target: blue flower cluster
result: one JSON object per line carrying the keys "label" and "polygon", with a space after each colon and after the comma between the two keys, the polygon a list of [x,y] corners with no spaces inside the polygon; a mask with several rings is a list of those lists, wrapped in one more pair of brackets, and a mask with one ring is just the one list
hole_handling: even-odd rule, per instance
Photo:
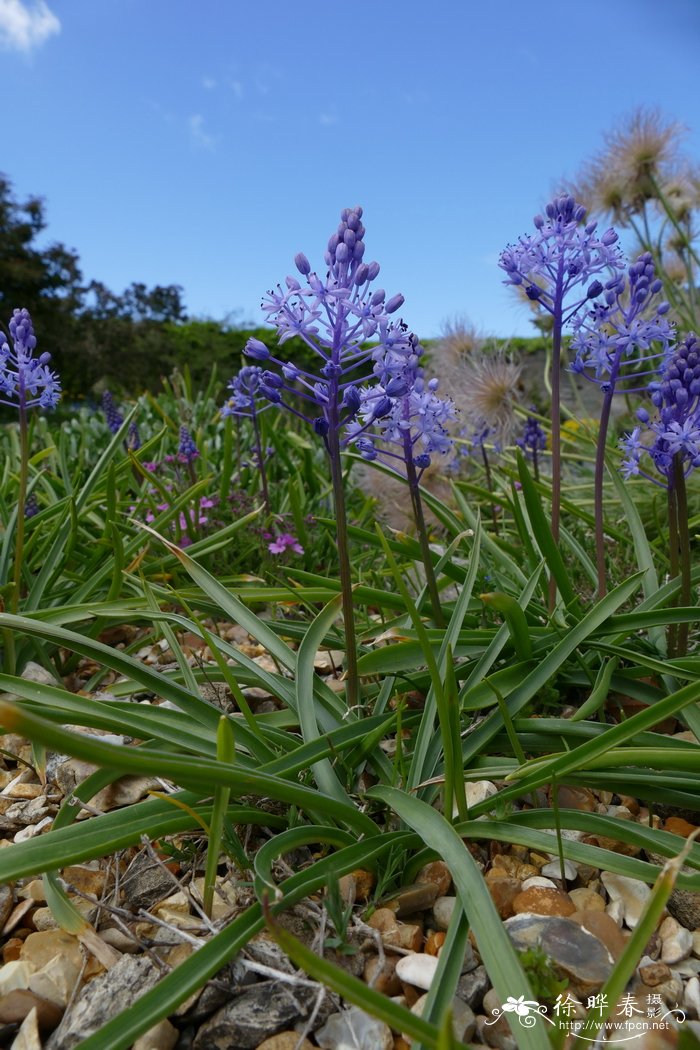
{"label": "blue flower cluster", "polygon": [[[652,382],[649,387],[652,402],[658,411],[658,416],[652,420],[648,411],[642,407],[637,414],[641,424],[621,441],[621,446],[627,455],[622,466],[625,477],[641,475],[664,487],[668,487],[672,477],[674,461],[679,456],[685,477],[700,465],[700,340],[696,334],[691,332],[668,355],[659,380]],[[640,466],[645,456],[649,457],[654,467],[663,480],[644,471]]]}
{"label": "blue flower cluster", "polygon": [[177,456],[178,460],[183,463],[191,464],[198,458],[200,454],[196,444],[190,432],[186,426],[181,425],[179,432],[179,444]]}
{"label": "blue flower cluster", "polygon": [[47,351],[35,358],[34,354],[37,344],[30,315],[26,309],[15,309],[8,325],[12,343],[11,347],[4,335],[0,332],[0,404],[25,409],[36,406],[49,409],[55,407],[60,399],[61,391],[59,377],[48,368],[51,356]]}
{"label": "blue flower cluster", "polygon": [[564,324],[571,320],[587,301],[597,298],[604,290],[603,284],[595,276],[605,272],[620,273],[623,267],[623,257],[618,244],[618,235],[612,228],[599,235],[595,221],[582,226],[587,210],[568,195],[561,195],[547,205],[544,216],[538,215],[534,217],[535,233],[521,236],[516,243],[507,247],[501,254],[499,264],[507,275],[506,284],[523,287],[527,297],[555,316]]}
{"label": "blue flower cluster", "polygon": [[395,375],[384,385],[380,383],[363,388],[360,394],[361,402],[357,419],[348,424],[345,431],[347,443],[352,444],[364,459],[372,461],[380,456],[406,464],[411,461],[420,473],[431,465],[431,453],[446,453],[453,444],[447,428],[455,416],[454,402],[437,396],[438,379],[426,380],[419,362],[423,350],[413,336],[414,352],[400,375]]}
{"label": "blue flower cluster", "polygon": [[642,254],[628,269],[627,278],[621,273],[616,274],[605,283],[602,301],[596,301],[590,310],[575,317],[572,322],[575,332],[571,346],[577,355],[571,369],[600,384],[604,392],[624,379],[626,393],[641,389],[630,385],[658,370],[659,359],[667,354],[675,332],[667,317],[670,307],[667,301],[658,301],[663,284],[656,276],[651,253]]}
{"label": "blue flower cluster", "polygon": [[547,436],[545,431],[537,419],[531,416],[526,419],[521,436],[517,438],[515,443],[519,447],[528,455],[536,457],[538,453],[545,450],[547,446]]}
{"label": "blue flower cluster", "polygon": [[[252,417],[270,406],[271,402],[267,398],[263,388],[263,369],[258,366],[244,366],[228,385],[228,389],[232,390],[232,395],[223,406],[221,411],[223,416],[243,416]],[[260,344],[266,350],[264,344]]]}
{"label": "blue flower cluster", "polygon": [[259,339],[250,338],[245,349],[247,356],[276,367],[262,370],[259,391],[272,403],[282,406],[308,422],[325,439],[355,417],[361,405],[359,386],[373,374],[384,386],[401,374],[413,352],[413,340],[405,325],[391,318],[404,302],[400,294],[387,298],[384,289],[372,287],[380,271],[378,262],[364,263],[365,246],[361,207],[342,210],[339,226],[329,239],[325,255],[327,271],[323,279],[314,271],[304,253],[296,254],[295,265],[302,280],[288,275],[284,285],[268,292],[262,304],[269,320],[277,329],[280,344],[293,337],[299,337],[319,359],[319,371],[313,372],[275,357]]}
{"label": "blue flower cluster", "polygon": [[102,395],[102,408],[105,415],[108,428],[114,434],[118,433],[124,421],[124,418],[116,407],[113,396],[109,390],[105,390]]}

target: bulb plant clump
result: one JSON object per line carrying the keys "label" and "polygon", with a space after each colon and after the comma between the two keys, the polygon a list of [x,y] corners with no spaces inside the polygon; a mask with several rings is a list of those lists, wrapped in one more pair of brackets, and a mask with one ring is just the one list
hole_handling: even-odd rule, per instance
{"label": "bulb plant clump", "polygon": [[[166,944],[168,961],[153,986],[83,1039],[87,1050],[126,1050],[164,1021],[204,1046],[212,1022],[195,993],[243,965],[246,997],[269,996],[269,938],[276,940],[296,991],[288,1028],[321,1046],[369,1030],[374,1044],[471,1045],[494,1025],[523,1050],[586,1040],[560,1021],[567,1000],[594,1042],[617,1006],[639,990],[641,954],[684,916],[690,890],[700,890],[700,774],[696,535],[700,510],[700,341],[668,294],[663,260],[647,245],[626,260],[617,230],[598,224],[573,194],[561,193],[499,258],[504,279],[547,317],[547,381],[528,390],[527,368],[459,322],[449,330],[449,355],[411,330],[403,297],[379,286],[380,264],[368,260],[363,209],[346,207],[318,259],[298,252],[292,272],[262,299],[270,331],[246,335],[245,360],[202,390],[184,373],[130,406],[104,391],[100,408],[48,426],[38,413],[56,405],[61,389],[24,310],[16,310],[0,343],[0,398],[19,415],[0,429],[5,466],[0,514],[3,776],[22,790],[2,810],[9,837],[0,853],[0,883],[42,895],[64,932],[105,967],[105,985],[124,961],[111,947],[129,937],[144,969]],[[563,937],[578,945],[582,927],[567,916],[588,895],[607,907],[621,879],[648,885],[615,964],[593,928],[583,931],[602,971],[588,1000],[569,979],[578,955],[552,961]],[[381,991],[373,976],[389,962],[411,989],[411,966],[433,956],[438,974],[419,1013]],[[366,473],[399,489],[411,526],[386,528],[357,480]],[[501,1006],[476,1027],[460,999],[465,958]],[[596,419],[573,419],[560,385],[566,368],[599,398]],[[163,896],[136,915],[126,909],[143,860],[163,878]],[[549,952],[519,951],[509,933],[535,921]],[[280,914],[298,905],[315,938],[313,949]],[[85,871],[106,879],[98,898],[83,890]],[[62,795],[70,762],[90,771]],[[25,808],[35,822],[24,838],[11,823]],[[674,976],[692,1002],[693,966]],[[559,885],[522,886],[540,868]],[[104,937],[102,910],[119,924],[119,937]],[[544,897],[566,915],[530,912]],[[341,997],[327,1011],[319,983]],[[693,946],[690,924],[673,944]]]}

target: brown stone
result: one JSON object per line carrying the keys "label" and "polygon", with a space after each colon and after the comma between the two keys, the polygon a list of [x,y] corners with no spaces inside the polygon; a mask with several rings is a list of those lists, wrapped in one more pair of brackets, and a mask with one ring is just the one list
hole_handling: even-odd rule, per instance
{"label": "brown stone", "polygon": [[430,908],[439,895],[437,884],[430,882],[421,882],[402,888],[395,896],[385,903],[384,907],[393,911],[398,918],[413,914]]}
{"label": "brown stone", "polygon": [[448,867],[444,861],[439,860],[431,863],[423,867],[418,874],[416,878],[417,883],[427,882],[435,884],[438,888],[437,896],[446,896],[451,888],[452,882],[452,877]]}
{"label": "brown stone", "polygon": [[568,891],[571,899],[574,903],[578,912],[599,911],[605,911],[605,902],[602,896],[588,887],[580,887]]}
{"label": "brown stone", "polygon": [[299,1033],[294,1031],[287,1031],[271,1036],[258,1045],[257,1050],[314,1050],[313,1045],[305,1037],[301,1043],[299,1041]]}
{"label": "brown stone", "polygon": [[381,962],[378,956],[372,956],[368,961],[364,969],[363,978],[365,982],[376,990],[388,996],[395,996],[401,994],[401,983],[396,974],[396,957],[388,956]]}
{"label": "brown stone", "polygon": [[398,927],[398,924],[395,912],[387,908],[383,907],[375,910],[368,921],[368,925],[382,933],[394,930]]}
{"label": "brown stone", "polygon": [[598,911],[578,911],[569,916],[601,941],[615,960],[619,959],[628,941],[615,921],[611,916],[604,912]]}
{"label": "brown stone", "polygon": [[27,989],[14,989],[0,998],[0,1024],[16,1024],[22,1022],[32,1009],[36,1009],[39,1028],[44,1031],[51,1031],[57,1027],[63,1015],[63,1010],[48,1000],[44,999]]}
{"label": "brown stone", "polygon": [[6,963],[19,959],[21,950],[23,943],[23,938],[13,937],[6,942],[2,950],[3,958],[3,962]]}
{"label": "brown stone", "polygon": [[521,881],[506,875],[502,876],[495,876],[489,871],[485,880],[491,896],[500,917],[507,918],[514,914],[513,907],[514,898],[520,893]]}
{"label": "brown stone", "polygon": [[663,823],[664,830],[686,838],[695,831],[698,830],[696,826],[681,818],[671,816]]}
{"label": "brown stone", "polygon": [[594,812],[598,801],[589,789],[582,787],[577,787],[566,785],[560,785],[557,792],[558,803],[560,808],[565,808],[588,812]]}
{"label": "brown stone", "polygon": [[62,874],[63,880],[72,888],[99,898],[105,888],[105,871],[92,869],[86,866],[75,865],[64,868]]}
{"label": "brown stone", "polygon": [[440,949],[444,944],[446,937],[446,933],[443,931],[431,931],[431,932],[426,939],[425,952],[432,955],[438,955]]}
{"label": "brown stone", "polygon": [[656,962],[639,967],[639,974],[644,984],[652,987],[669,981],[673,977],[670,967],[666,964],[662,962]]}
{"label": "brown stone", "polygon": [[518,879],[522,881],[539,873],[539,869],[533,865],[522,861],[519,857],[515,856],[499,854],[493,857],[492,869],[496,874],[496,869],[500,869],[505,875]]}
{"label": "brown stone", "polygon": [[369,899],[376,883],[376,879],[374,873],[365,869],[357,869],[351,873],[355,877],[356,895],[356,899],[365,902]]}
{"label": "brown stone", "polygon": [[576,911],[575,906],[568,894],[560,890],[548,887],[533,886],[527,890],[521,892],[515,898],[512,905],[514,914],[529,913],[552,916],[570,916]]}

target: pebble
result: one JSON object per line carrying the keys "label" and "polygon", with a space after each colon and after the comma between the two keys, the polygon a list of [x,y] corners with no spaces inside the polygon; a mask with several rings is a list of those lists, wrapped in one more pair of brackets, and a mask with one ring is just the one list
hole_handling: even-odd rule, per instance
{"label": "pebble", "polygon": [[576,909],[568,894],[556,888],[540,887],[534,887],[516,895],[512,903],[514,914],[532,913],[540,915],[553,916],[567,916],[573,914]]}
{"label": "pebble", "polygon": [[481,781],[467,782],[465,786],[468,807],[472,807],[496,794],[498,790],[495,784],[486,780]]}
{"label": "pebble", "polygon": [[640,962],[638,969],[639,975],[644,984],[653,987],[671,980],[673,976],[672,972],[667,964],[650,959],[650,957],[646,956]]}
{"label": "pebble", "polygon": [[528,890],[534,887],[545,887],[557,889],[556,883],[549,878],[537,875],[529,877],[522,882],[521,888],[523,891]]}
{"label": "pebble", "polygon": [[279,1033],[268,1038],[258,1045],[257,1050],[314,1050],[314,1048],[306,1037],[299,1043],[299,1033],[295,1031],[288,1031]]}
{"label": "pebble", "polygon": [[[541,870],[541,875],[546,877],[560,880],[562,867],[558,860],[545,864]],[[565,881],[574,881],[578,875],[577,869],[573,863],[565,858],[563,865]]]}
{"label": "pebble", "polygon": [[428,990],[434,977],[438,964],[437,957],[422,953],[412,953],[399,959],[396,965],[396,973],[400,980],[405,983],[421,989]]}
{"label": "pebble", "polygon": [[586,887],[578,887],[568,891],[570,897],[574,903],[578,912],[599,911],[603,912],[605,909],[605,902],[601,895]]}
{"label": "pebble", "polygon": [[691,932],[680,925],[676,919],[668,916],[659,927],[659,934],[662,941],[661,958],[663,962],[670,964],[681,962],[690,955],[693,944],[693,940]]}
{"label": "pebble", "polygon": [[164,1019],[135,1041],[131,1050],[173,1050],[179,1037],[179,1031],[166,1019]]}
{"label": "pebble", "polygon": [[522,950],[538,945],[552,960],[557,970],[570,979],[569,992],[587,995],[599,990],[613,969],[613,958],[602,942],[569,917],[520,914],[506,920],[504,925],[516,948]]}
{"label": "pebble", "polygon": [[20,959],[6,963],[0,970],[0,996],[4,996],[12,991],[16,989],[26,989],[33,969],[28,963]]}
{"label": "pebble", "polygon": [[396,958],[392,956],[385,956],[382,962],[377,954],[370,957],[364,969],[363,978],[367,984],[385,995],[392,996],[400,994],[401,990],[401,983],[396,973]]}
{"label": "pebble", "polygon": [[356,1006],[352,1006],[347,1009],[331,1015],[325,1024],[314,1033],[318,1045],[326,1050],[392,1050],[394,1043],[393,1035],[387,1024],[372,1017]]}
{"label": "pebble", "polygon": [[42,1042],[39,1031],[38,1016],[37,1011],[33,1009],[29,1013],[24,1020],[12,1044],[12,1050],[41,1050],[42,1046]]}
{"label": "pebble", "polygon": [[38,1026],[45,1031],[51,1031],[57,1027],[63,1015],[63,1009],[27,989],[16,989],[0,998],[0,1024],[16,1024],[22,1022],[32,1010],[36,1011]]}
{"label": "pebble", "polygon": [[642,912],[651,894],[651,890],[649,886],[637,880],[611,872],[605,871],[600,874],[602,882],[611,900],[622,901],[624,922],[631,929],[635,928]]}
{"label": "pebble", "polygon": [[416,878],[416,883],[421,883],[425,882],[436,884],[438,892],[437,895],[439,897],[447,895],[452,885],[452,877],[449,869],[447,865],[444,861],[439,860],[430,863],[421,869]]}
{"label": "pebble", "polygon": [[394,912],[397,918],[401,918],[429,908],[433,905],[438,896],[438,886],[433,882],[420,882],[403,888],[393,897],[384,903],[384,907]]}
{"label": "pebble", "polygon": [[464,1001],[474,1010],[480,1008],[485,994],[491,985],[485,966],[481,965],[474,970],[461,976],[457,984],[456,991],[457,996]]}
{"label": "pebble", "polygon": [[[447,931],[453,913],[457,898],[452,896],[445,896],[437,898],[433,905],[433,917],[438,930]],[[370,918],[370,925],[372,924]]]}
{"label": "pebble", "polygon": [[[452,1020],[452,1032],[456,1040],[465,1042],[471,1039],[474,1034],[476,1026],[476,1018],[470,1006],[456,996],[451,1002]],[[421,1018],[428,998],[427,994],[420,997],[411,1008],[411,1012]],[[408,1037],[404,1036],[408,1042]]]}
{"label": "pebble", "polygon": [[572,919],[577,922],[585,929],[596,937],[608,950],[614,959],[618,959],[624,950],[627,940],[621,929],[611,916],[602,911],[590,911],[588,912],[577,912],[572,915]]}
{"label": "pebble", "polygon": [[700,930],[695,930],[692,935],[692,953],[695,957],[700,958]]}
{"label": "pebble", "polygon": [[685,985],[683,1003],[694,1014],[696,1018],[700,1018],[700,981],[696,975],[689,980]]}
{"label": "pebble", "polygon": [[494,875],[492,870],[486,877],[486,883],[499,916],[504,919],[514,915],[514,901],[521,891],[521,883],[519,879],[507,875],[503,876]]}

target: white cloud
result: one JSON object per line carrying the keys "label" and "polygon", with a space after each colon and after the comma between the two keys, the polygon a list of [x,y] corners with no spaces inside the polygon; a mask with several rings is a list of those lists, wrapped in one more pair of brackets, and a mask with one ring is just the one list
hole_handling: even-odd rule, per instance
{"label": "white cloud", "polygon": [[15,50],[27,53],[45,42],[49,37],[60,32],[61,23],[44,0],[34,0],[28,3],[17,0],[0,0],[0,47],[5,50]]}
{"label": "white cloud", "polygon": [[233,79],[229,81],[229,85],[235,96],[239,100],[243,97],[243,86],[241,81]]}
{"label": "white cloud", "polygon": [[218,137],[207,132],[204,127],[204,117],[200,114],[194,114],[188,118],[188,125],[192,142],[196,147],[208,150],[213,152],[216,148],[218,141]]}
{"label": "white cloud", "polygon": [[209,90],[213,90],[216,86],[217,82],[213,77],[207,76],[202,77],[202,85],[204,89]]}

